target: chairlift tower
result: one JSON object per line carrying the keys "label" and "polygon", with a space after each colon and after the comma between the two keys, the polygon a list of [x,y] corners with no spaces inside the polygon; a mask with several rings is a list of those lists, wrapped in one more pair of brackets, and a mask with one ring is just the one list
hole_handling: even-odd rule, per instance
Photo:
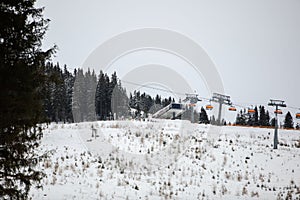
{"label": "chairlift tower", "polygon": [[275,123],[274,138],[274,149],[277,149],[278,143],[278,116],[277,118],[278,112],[278,107],[286,107],[286,103],[285,105],[284,101],[280,100],[276,100],[270,99],[270,102],[267,104],[270,106],[275,106],[276,110],[275,111]]}
{"label": "chairlift tower", "polygon": [[198,101],[200,101],[202,100],[198,98],[198,94],[186,94],[186,98],[182,101],[185,102],[189,102],[189,106],[191,107],[191,122],[194,123],[194,107]]}
{"label": "chairlift tower", "polygon": [[213,93],[213,95],[211,101],[218,103],[219,103],[219,110],[218,114],[217,125],[223,125],[221,124],[221,120],[222,108],[223,104],[226,105],[227,105],[231,106],[232,104],[231,99],[230,101],[230,96],[220,94],[216,93]]}

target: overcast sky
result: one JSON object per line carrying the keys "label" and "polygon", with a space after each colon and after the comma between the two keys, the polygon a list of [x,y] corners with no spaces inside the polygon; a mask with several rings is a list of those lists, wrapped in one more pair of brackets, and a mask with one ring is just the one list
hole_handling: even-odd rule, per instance
{"label": "overcast sky", "polygon": [[54,0],[38,0],[38,6],[45,6],[45,16],[51,20],[50,26],[43,47],[48,47],[54,44],[58,45],[59,49],[54,60],[67,65],[71,69],[82,66],[89,54],[105,41],[120,33],[140,28],[154,27],[173,30],[189,37],[203,48],[214,63],[222,79],[226,94],[231,95],[233,101],[238,103],[253,104],[267,103],[270,98],[284,99],[289,106],[300,107],[300,93],[299,86],[300,64],[300,0],[283,0],[219,1],[210,0],[206,1],[196,0],[192,1],[156,0],[147,1],[135,0],[121,1],[112,0],[108,1],[96,0],[85,1],[81,0],[66,0],[62,1]]}

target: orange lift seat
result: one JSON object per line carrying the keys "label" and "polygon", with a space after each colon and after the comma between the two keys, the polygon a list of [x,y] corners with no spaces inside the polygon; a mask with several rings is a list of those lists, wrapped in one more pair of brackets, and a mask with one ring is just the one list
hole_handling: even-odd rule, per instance
{"label": "orange lift seat", "polygon": [[238,110],[234,107],[229,107],[229,111],[235,111]]}
{"label": "orange lift seat", "polygon": [[282,114],[282,110],[278,109],[274,111],[275,115],[277,113],[278,114]]}
{"label": "orange lift seat", "polygon": [[255,113],[255,110],[253,109],[248,109],[248,113]]}
{"label": "orange lift seat", "polygon": [[213,108],[213,106],[211,105],[206,105],[206,110],[212,110]]}

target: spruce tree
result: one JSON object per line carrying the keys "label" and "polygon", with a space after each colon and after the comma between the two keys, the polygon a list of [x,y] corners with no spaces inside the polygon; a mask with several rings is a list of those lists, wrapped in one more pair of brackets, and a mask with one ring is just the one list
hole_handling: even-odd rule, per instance
{"label": "spruce tree", "polygon": [[276,118],[272,118],[270,123],[272,127],[276,127],[275,126],[276,123],[274,122],[276,122],[275,119]]}
{"label": "spruce tree", "polygon": [[86,92],[86,101],[87,117],[87,121],[94,121],[96,120],[95,103],[95,94],[97,83],[97,78],[94,71],[94,69],[91,73],[89,68],[88,70],[85,74],[85,83],[87,91]]}
{"label": "spruce tree", "polygon": [[98,80],[96,88],[95,101],[96,115],[98,120],[104,120],[105,112],[104,106],[105,108],[105,87],[105,77],[103,72],[101,69],[99,76],[98,75]]}
{"label": "spruce tree", "polygon": [[287,112],[286,116],[285,117],[284,124],[284,128],[294,128],[294,125],[292,116],[290,112]]}
{"label": "spruce tree", "polygon": [[254,125],[257,126],[259,125],[259,120],[258,109],[256,105],[255,107],[254,111],[255,109],[254,118]]}
{"label": "spruce tree", "polygon": [[300,126],[298,122],[295,127],[295,129],[299,130],[300,128]]}
{"label": "spruce tree", "polygon": [[266,118],[265,120],[266,122],[266,126],[270,126],[270,118],[269,111],[266,111],[265,119]]}
{"label": "spruce tree", "polygon": [[75,75],[74,76],[67,70],[67,66],[65,64],[64,69],[64,74],[63,72],[64,79],[65,89],[66,87],[65,94],[65,105],[64,105],[66,113],[65,120],[68,122],[73,122],[72,105],[72,101],[73,89],[75,78],[74,79]]}
{"label": "spruce tree", "polygon": [[266,116],[264,106],[259,106],[259,125],[262,126],[266,126],[266,122],[265,124],[266,120]]}
{"label": "spruce tree", "polygon": [[75,123],[76,122],[82,122],[86,120],[87,116],[87,108],[86,91],[87,93],[86,87],[84,74],[82,69],[78,69],[76,75],[75,74],[74,91],[72,101],[72,111]]}
{"label": "spruce tree", "polygon": [[126,91],[123,87],[122,89],[121,81],[119,81],[119,82],[115,88],[114,89],[112,97],[112,110],[114,117],[114,119],[116,119],[128,117],[129,113],[129,101],[127,96]]}
{"label": "spruce tree", "polygon": [[34,149],[39,145],[39,141],[42,136],[42,128],[38,125],[42,120],[43,113],[42,108],[41,90],[44,80],[41,67],[54,51],[53,48],[44,52],[41,48],[41,41],[45,33],[49,20],[45,20],[42,15],[43,9],[34,7],[35,0],[19,0],[17,1],[2,1],[0,7],[0,89],[1,93],[0,98],[0,188],[0,199],[27,199],[29,191],[32,185],[38,184],[42,177],[42,172],[35,169],[35,165],[38,163],[39,157],[34,153]]}
{"label": "spruce tree", "polygon": [[199,117],[199,123],[201,123],[208,124],[209,122],[208,116],[204,108],[202,106],[201,109]]}

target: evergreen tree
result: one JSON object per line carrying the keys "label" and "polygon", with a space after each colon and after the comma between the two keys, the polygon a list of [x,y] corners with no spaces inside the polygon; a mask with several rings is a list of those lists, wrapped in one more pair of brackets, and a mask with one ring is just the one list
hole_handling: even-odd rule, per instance
{"label": "evergreen tree", "polygon": [[157,94],[155,98],[155,104],[161,105],[161,97]]}
{"label": "evergreen tree", "polygon": [[212,115],[210,119],[210,124],[215,125],[217,125],[217,122],[214,115]]}
{"label": "evergreen tree", "polygon": [[97,78],[95,73],[93,69],[93,71],[91,74],[90,69],[88,69],[88,70],[85,74],[85,85],[87,90],[86,93],[86,103],[87,115],[86,120],[89,121],[95,121],[96,119],[95,99],[95,95],[97,84]]}
{"label": "evergreen tree", "polygon": [[[129,100],[127,96],[126,91],[123,87],[122,89],[121,81],[120,80],[116,87],[115,85],[115,87],[112,96],[112,112],[114,116],[114,119],[124,118],[129,116]],[[132,94],[131,97],[132,99]]]}
{"label": "evergreen tree", "polygon": [[86,120],[87,118],[87,98],[86,100],[87,93],[85,79],[84,74],[82,69],[78,69],[76,75],[75,74],[74,90],[72,102],[72,110],[75,123],[76,122],[82,122]]}
{"label": "evergreen tree", "polygon": [[255,112],[248,115],[248,119],[247,124],[249,126],[257,126],[259,125],[258,116],[258,110],[256,105],[254,109]]}
{"label": "evergreen tree", "polygon": [[265,107],[263,106],[259,106],[259,123],[257,123],[261,126],[270,126],[270,121],[269,123],[270,119],[269,112],[267,111],[265,111]]}
{"label": "evergreen tree", "polygon": [[65,103],[64,107],[65,111],[65,121],[69,122],[73,122],[72,105],[72,101],[73,89],[75,78],[75,74],[74,76],[67,70],[67,66],[65,64],[64,69],[64,71],[63,76],[65,88]]}
{"label": "evergreen tree", "polygon": [[276,124],[275,118],[272,118],[270,124],[271,122],[271,126],[274,127],[275,127],[275,122]]}
{"label": "evergreen tree", "polygon": [[300,126],[298,122],[295,127],[295,129],[299,130],[300,128]]}
{"label": "evergreen tree", "polygon": [[95,106],[97,119],[102,120],[112,119],[122,117],[127,117],[129,113],[129,106],[133,108],[139,107],[140,99],[138,101],[137,98],[140,98],[139,93],[134,92],[134,97],[131,93],[129,99],[124,88],[122,88],[121,83],[118,79],[116,72],[112,73],[111,80],[108,75],[100,71],[100,73],[96,87],[95,102]]}
{"label": "evergreen tree", "polygon": [[265,110],[264,106],[259,106],[259,125],[261,126],[265,126],[265,119],[266,121],[265,117],[266,118],[265,114]]}
{"label": "evergreen tree", "polygon": [[161,97],[158,95],[156,95],[155,98],[152,99],[152,104],[150,108],[149,113],[153,114],[157,112],[158,110],[162,109],[161,101]]}
{"label": "evergreen tree", "polygon": [[110,80],[108,75],[106,74],[105,73],[104,88],[104,95],[105,93],[104,100],[104,120],[106,120],[110,119],[111,116],[112,118],[111,107],[111,93]]}
{"label": "evergreen tree", "polygon": [[34,149],[39,145],[39,141],[42,136],[42,129],[37,124],[42,122],[43,111],[42,110],[42,93],[41,91],[44,80],[43,69],[41,68],[54,50],[43,51],[41,48],[41,41],[45,33],[47,26],[49,20],[45,20],[42,15],[43,9],[34,7],[35,0],[20,0],[16,1],[2,1],[0,7],[0,89],[1,93],[0,98],[0,188],[0,199],[27,199],[30,187],[40,181],[43,173],[38,171],[33,167],[38,163],[39,157],[34,153]]}
{"label": "evergreen tree", "polygon": [[254,109],[255,111],[253,118],[254,116],[254,126],[259,126],[259,118],[258,109],[256,105]]}
{"label": "evergreen tree", "polygon": [[104,106],[105,108],[105,85],[105,78],[104,74],[101,69],[98,79],[98,81],[96,89],[95,99],[95,103],[97,119],[102,120],[104,120],[106,118],[105,113],[106,115],[105,111]]}
{"label": "evergreen tree", "polygon": [[285,115],[284,126],[283,124],[284,128],[294,128],[294,125],[292,116],[290,112],[287,112],[286,117]]}
{"label": "evergreen tree", "polygon": [[237,115],[236,120],[236,124],[239,125],[246,125],[247,124],[246,113],[245,115],[245,110],[240,110],[240,111]]}
{"label": "evergreen tree", "polygon": [[47,63],[44,68],[43,71],[45,79],[46,80],[42,90],[43,106],[44,113],[45,115],[46,121],[51,122],[56,122],[60,121],[67,122],[73,122],[72,107],[72,95],[73,91],[74,79],[73,75],[67,70],[66,66],[64,66],[64,71],[60,70],[59,64],[54,65],[51,63]]}
{"label": "evergreen tree", "polygon": [[202,106],[201,108],[200,114],[199,117],[200,115],[199,119],[199,123],[209,124],[207,123],[209,123],[208,116],[204,108]]}
{"label": "evergreen tree", "polygon": [[265,119],[265,123],[267,123],[264,125],[269,126],[270,126],[270,116],[268,111],[266,111]]}

